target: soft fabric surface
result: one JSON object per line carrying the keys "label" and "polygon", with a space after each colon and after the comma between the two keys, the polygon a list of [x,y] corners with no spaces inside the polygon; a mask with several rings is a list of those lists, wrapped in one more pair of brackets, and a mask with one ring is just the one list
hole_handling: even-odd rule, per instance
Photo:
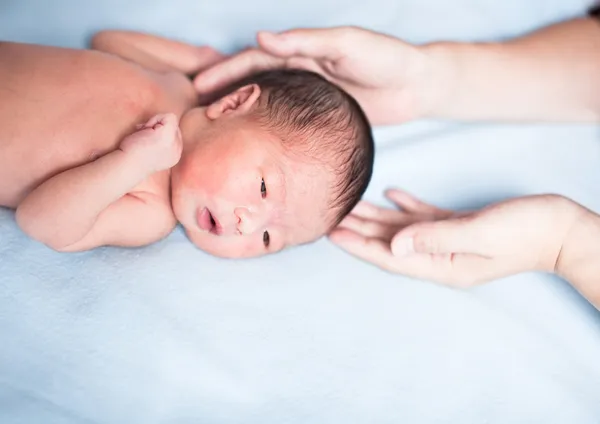
{"label": "soft fabric surface", "polygon": [[[507,278],[464,292],[388,274],[350,257],[325,240],[263,259],[240,261],[219,260],[195,250],[179,229],[163,242],[141,249],[103,249],[81,254],[57,254],[25,238],[15,225],[13,212],[0,210],[0,423],[221,423],[598,423],[600,418],[600,315],[563,281],[540,273]],[[444,37],[459,40],[489,40],[517,35],[548,23],[581,14],[590,2],[581,0],[396,0],[307,0],[299,2],[223,0],[214,3],[200,0],[148,1],[3,0],[0,4],[0,39],[80,47],[92,31],[109,27],[145,30],[230,51],[251,43],[257,29],[354,24],[395,34],[417,43]],[[396,184],[440,206],[456,208],[470,207],[512,196],[543,192],[560,192],[600,212],[600,132],[597,126],[469,125],[439,122],[419,122],[403,126],[377,130],[378,150],[375,179],[366,197],[379,202],[383,188]]]}

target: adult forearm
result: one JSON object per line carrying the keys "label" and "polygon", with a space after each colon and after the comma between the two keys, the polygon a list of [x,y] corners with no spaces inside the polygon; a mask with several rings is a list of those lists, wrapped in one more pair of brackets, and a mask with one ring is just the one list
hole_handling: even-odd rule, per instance
{"label": "adult forearm", "polygon": [[120,150],[116,150],[90,163],[65,171],[46,181],[27,196],[17,209],[17,222],[24,231],[33,238],[59,250],[80,240],[89,232],[100,213],[106,209],[109,205],[125,195],[148,176],[150,170],[133,157]]}
{"label": "adult forearm", "polygon": [[559,121],[568,122],[600,122],[600,22],[590,18],[581,18],[557,24],[513,40],[501,43],[435,43],[422,48],[431,58],[436,70],[434,83],[439,95],[430,112],[431,117],[467,120]]}
{"label": "adult forearm", "polygon": [[568,281],[597,308],[600,309],[600,216],[586,209],[581,208],[579,218],[573,226],[564,242],[557,263],[556,272]]}

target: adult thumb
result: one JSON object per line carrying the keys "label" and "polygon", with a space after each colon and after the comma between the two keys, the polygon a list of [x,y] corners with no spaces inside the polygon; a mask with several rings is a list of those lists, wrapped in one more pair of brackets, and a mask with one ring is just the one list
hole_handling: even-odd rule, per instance
{"label": "adult thumb", "polygon": [[392,239],[391,246],[392,253],[396,256],[403,256],[414,253],[442,254],[447,253],[483,254],[482,250],[482,246],[478,245],[478,234],[473,222],[462,219],[452,219],[443,221],[420,223],[409,226],[397,233]]}
{"label": "adult thumb", "polygon": [[314,59],[337,60],[342,56],[341,50],[343,41],[339,34],[340,30],[336,28],[331,29],[296,29],[283,32],[277,34],[263,31],[258,33],[257,38],[259,46],[265,51],[275,56],[282,57],[300,56]]}

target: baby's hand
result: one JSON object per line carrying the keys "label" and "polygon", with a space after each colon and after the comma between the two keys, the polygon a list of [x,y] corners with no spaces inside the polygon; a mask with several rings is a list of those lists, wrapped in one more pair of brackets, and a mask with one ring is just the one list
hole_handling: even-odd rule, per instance
{"label": "baby's hand", "polygon": [[153,117],[145,124],[138,125],[138,131],[126,137],[120,144],[120,149],[127,154],[133,155],[140,161],[146,164],[155,172],[171,168],[179,162],[182,152],[182,139],[177,116],[173,114],[161,114]]}

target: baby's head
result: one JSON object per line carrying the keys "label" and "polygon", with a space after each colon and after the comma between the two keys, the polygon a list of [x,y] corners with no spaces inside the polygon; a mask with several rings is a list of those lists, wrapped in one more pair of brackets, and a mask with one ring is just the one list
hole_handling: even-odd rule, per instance
{"label": "baby's head", "polygon": [[314,241],[327,233],[355,206],[368,186],[372,174],[374,148],[370,124],[356,101],[342,90],[315,73],[298,70],[276,70],[261,73],[246,79],[229,88],[224,96],[207,107],[193,109],[183,116],[180,123],[184,145],[182,159],[172,171],[172,201],[174,212],[193,243],[206,252],[223,257],[250,257],[278,251],[286,247]]}

